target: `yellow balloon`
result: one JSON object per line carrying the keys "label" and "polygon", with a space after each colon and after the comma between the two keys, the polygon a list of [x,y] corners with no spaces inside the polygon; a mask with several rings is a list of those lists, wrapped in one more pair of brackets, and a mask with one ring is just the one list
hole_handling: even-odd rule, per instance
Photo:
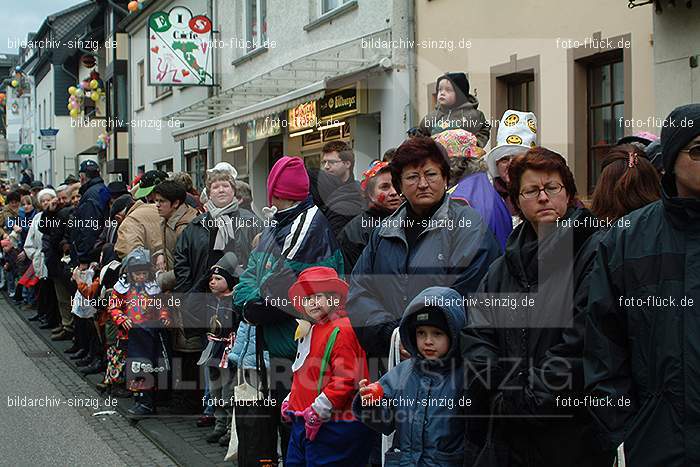
{"label": "yellow balloon", "polygon": [[73,118],[77,118],[79,116],[79,112],[78,109],[72,109],[70,112],[70,116]]}
{"label": "yellow balloon", "polygon": [[96,80],[94,79],[90,81],[90,88],[93,89],[93,90],[98,88],[99,84],[100,83]]}
{"label": "yellow balloon", "polygon": [[18,82],[17,80],[12,80],[11,84],[13,88],[14,87],[17,87],[19,83]]}
{"label": "yellow balloon", "polygon": [[98,102],[100,98],[99,94],[95,92],[92,92],[91,94],[91,98],[94,102]]}
{"label": "yellow balloon", "polygon": [[73,109],[72,104],[69,103],[67,106],[68,109],[71,110]]}
{"label": "yellow balloon", "polygon": [[68,89],[69,94],[71,95],[75,95],[77,88],[74,86],[70,86]]}

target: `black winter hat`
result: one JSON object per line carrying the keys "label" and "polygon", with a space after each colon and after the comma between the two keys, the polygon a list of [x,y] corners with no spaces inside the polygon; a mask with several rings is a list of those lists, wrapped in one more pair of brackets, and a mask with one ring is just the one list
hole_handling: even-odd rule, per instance
{"label": "black winter hat", "polygon": [[110,192],[112,197],[115,198],[119,197],[125,194],[129,193],[126,183],[122,181],[115,181],[108,184],[107,187]]}
{"label": "black winter hat", "polygon": [[214,274],[224,277],[227,283],[229,290],[232,290],[238,282],[238,278],[240,274],[237,256],[232,252],[226,252],[223,256],[210,270],[209,278]]}
{"label": "black winter hat", "polygon": [[444,79],[448,79],[453,85],[453,86],[457,92],[457,102],[462,102],[466,101],[468,94],[469,96],[470,86],[467,76],[463,72],[453,73],[448,72],[438,78],[436,82],[436,93],[439,86],[440,81]]}
{"label": "black winter hat", "polygon": [[424,308],[413,315],[413,323],[414,330],[419,326],[433,326],[440,329],[449,336],[450,334],[450,329],[444,311],[440,308],[436,306],[431,306]]}
{"label": "black winter hat", "polygon": [[672,111],[664,121],[664,126],[661,133],[661,139],[663,164],[666,174],[672,173],[680,150],[684,148],[690,141],[700,134],[700,104],[691,104],[678,107]]}
{"label": "black winter hat", "polygon": [[117,214],[125,210],[128,210],[135,202],[131,195],[127,193],[114,200],[110,209],[109,215],[110,219],[114,219]]}

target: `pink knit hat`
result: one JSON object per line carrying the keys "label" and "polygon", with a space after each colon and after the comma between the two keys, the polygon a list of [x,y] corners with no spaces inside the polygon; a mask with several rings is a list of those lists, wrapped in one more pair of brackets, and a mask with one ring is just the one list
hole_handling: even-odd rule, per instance
{"label": "pink knit hat", "polygon": [[300,157],[283,156],[274,165],[267,179],[267,185],[268,203],[272,205],[272,196],[282,199],[301,201],[307,198],[309,194],[310,184],[309,178],[303,161]]}

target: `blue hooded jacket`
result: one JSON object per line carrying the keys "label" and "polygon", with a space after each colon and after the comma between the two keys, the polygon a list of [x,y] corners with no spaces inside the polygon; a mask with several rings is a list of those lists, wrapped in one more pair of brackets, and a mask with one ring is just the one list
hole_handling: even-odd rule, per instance
{"label": "blue hooded jacket", "polygon": [[[402,318],[399,330],[402,344],[413,357],[403,361],[379,380],[384,391],[383,404],[378,406],[363,406],[358,393],[353,402],[353,412],[358,419],[373,429],[387,435],[395,430],[393,446],[386,454],[385,467],[402,466],[462,466],[464,459],[464,420],[460,415],[467,400],[463,390],[463,370],[459,347],[459,333],[466,324],[466,316],[462,303],[463,297],[452,289],[444,287],[430,287],[418,294],[409,304]],[[414,315],[425,308],[426,304],[435,306],[443,311],[449,327],[450,346],[446,355],[438,360],[427,360],[417,352]]]}

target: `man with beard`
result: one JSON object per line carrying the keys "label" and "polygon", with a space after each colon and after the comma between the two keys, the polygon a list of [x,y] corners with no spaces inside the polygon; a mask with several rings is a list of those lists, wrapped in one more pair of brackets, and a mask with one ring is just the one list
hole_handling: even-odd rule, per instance
{"label": "man with beard", "polygon": [[381,220],[392,214],[400,205],[402,201],[392,183],[391,173],[387,162],[378,162],[364,173],[361,188],[368,203],[368,208],[346,225],[339,234],[338,239],[345,258],[346,273],[350,273],[369,241],[370,236],[374,228],[379,225]]}

